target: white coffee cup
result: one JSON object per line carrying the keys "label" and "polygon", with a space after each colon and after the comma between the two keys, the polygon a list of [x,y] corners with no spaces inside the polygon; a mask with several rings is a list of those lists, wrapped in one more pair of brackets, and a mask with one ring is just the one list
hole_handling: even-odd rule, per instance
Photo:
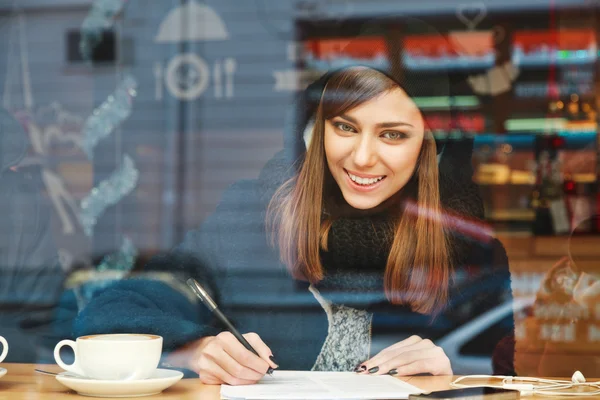
{"label": "white coffee cup", "polygon": [[4,361],[8,353],[8,348],[9,350],[8,344],[5,338],[1,336],[0,337],[0,342],[2,345],[2,352],[0,355],[0,362]]}
{"label": "white coffee cup", "polygon": [[[56,345],[54,351],[54,358],[58,365],[65,370],[88,378],[104,380],[136,380],[149,378],[157,368],[161,357],[163,340],[161,336],[146,334],[102,334],[79,337],[76,341],[63,340]],[[71,347],[75,354],[75,362],[70,365],[64,363],[60,356],[60,350],[65,345]]]}

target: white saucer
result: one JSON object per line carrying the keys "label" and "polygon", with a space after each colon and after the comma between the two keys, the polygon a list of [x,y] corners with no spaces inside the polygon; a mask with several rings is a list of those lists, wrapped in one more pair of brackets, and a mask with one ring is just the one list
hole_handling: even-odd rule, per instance
{"label": "white saucer", "polygon": [[0,377],[2,377],[7,373],[7,369],[3,368],[0,368]]}
{"label": "white saucer", "polygon": [[83,377],[76,377],[69,373],[64,372],[57,375],[56,378],[60,383],[84,396],[99,397],[139,397],[157,394],[176,383],[183,377],[183,373],[179,371],[166,369],[157,369],[150,378],[142,380],[122,381],[100,380],[96,380]]}

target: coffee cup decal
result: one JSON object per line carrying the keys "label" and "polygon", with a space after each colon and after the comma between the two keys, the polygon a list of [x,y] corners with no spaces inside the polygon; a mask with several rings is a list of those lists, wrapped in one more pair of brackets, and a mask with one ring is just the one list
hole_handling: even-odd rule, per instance
{"label": "coffee cup decal", "polygon": [[[76,341],[68,340],[62,340],[55,346],[54,357],[57,364],[66,371],[88,378],[104,380],[139,380],[149,378],[157,368],[161,357],[163,340],[161,336],[146,334],[102,334],[79,337]],[[60,352],[63,346],[71,347],[75,355],[73,364],[66,364],[61,357]]]}
{"label": "coffee cup decal", "polygon": [[2,346],[2,351],[0,355],[0,362],[5,361],[3,360],[7,357],[8,351],[8,344],[5,338],[1,336],[0,337],[0,342]]}

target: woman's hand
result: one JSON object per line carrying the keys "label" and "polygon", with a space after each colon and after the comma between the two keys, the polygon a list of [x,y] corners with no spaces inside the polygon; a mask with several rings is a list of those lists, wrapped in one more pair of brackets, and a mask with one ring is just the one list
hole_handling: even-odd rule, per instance
{"label": "woman's hand", "polygon": [[443,349],[437,346],[429,339],[423,339],[416,335],[395,344],[383,350],[374,357],[360,364],[355,371],[364,374],[380,375],[385,374],[405,376],[423,373],[430,373],[434,375],[453,375],[450,362]]}
{"label": "woman's hand", "polygon": [[189,363],[190,368],[199,373],[200,380],[206,384],[219,384],[240,385],[253,384],[257,382],[263,377],[270,367],[275,368],[279,367],[271,360],[272,352],[256,333],[248,333],[243,335],[260,356],[260,357],[248,350],[229,332],[222,332],[216,336],[205,337],[196,342],[195,353]]}

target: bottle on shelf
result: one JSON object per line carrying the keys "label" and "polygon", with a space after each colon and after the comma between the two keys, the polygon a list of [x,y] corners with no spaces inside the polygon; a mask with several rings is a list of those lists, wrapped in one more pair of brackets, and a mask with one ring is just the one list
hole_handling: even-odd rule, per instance
{"label": "bottle on shelf", "polygon": [[586,119],[586,116],[582,109],[579,96],[574,93],[570,95],[570,100],[567,106],[567,118],[571,121],[581,121]]}
{"label": "bottle on shelf", "polygon": [[536,141],[537,146],[536,178],[536,186],[533,191],[530,204],[535,211],[535,217],[532,229],[533,233],[537,235],[548,235],[569,233],[570,229],[570,218],[563,186],[562,168],[562,164],[558,156],[558,150],[564,145],[564,141],[561,137],[554,135],[549,135],[538,137]]}
{"label": "bottle on shelf", "polygon": [[597,113],[589,103],[586,102],[582,104],[582,111],[584,118],[586,121],[595,122],[597,117]]}
{"label": "bottle on shelf", "polygon": [[563,102],[559,100],[555,101],[553,101],[549,102],[548,109],[548,118],[553,119],[560,118],[563,110],[564,106]]}

